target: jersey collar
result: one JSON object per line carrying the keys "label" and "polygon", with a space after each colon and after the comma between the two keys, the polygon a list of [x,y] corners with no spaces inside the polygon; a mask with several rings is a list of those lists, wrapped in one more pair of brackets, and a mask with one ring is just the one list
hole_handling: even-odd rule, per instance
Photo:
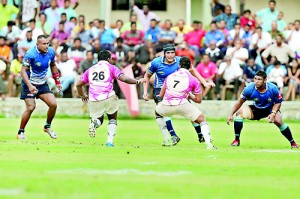
{"label": "jersey collar", "polygon": [[38,50],[37,46],[35,46],[37,52],[41,54],[45,54],[49,51],[47,49],[47,52],[43,53]]}
{"label": "jersey collar", "polygon": [[171,65],[175,63],[176,61],[176,56],[174,57],[174,61],[173,62],[168,64],[166,63],[164,62],[166,58],[164,57],[166,56],[162,56],[161,61],[161,63],[167,64],[167,65]]}

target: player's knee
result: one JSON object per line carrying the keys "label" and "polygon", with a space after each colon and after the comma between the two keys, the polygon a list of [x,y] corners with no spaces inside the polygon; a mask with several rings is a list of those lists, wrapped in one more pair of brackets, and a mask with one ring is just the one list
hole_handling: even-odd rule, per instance
{"label": "player's knee", "polygon": [[55,100],[54,102],[49,103],[48,105],[50,109],[56,109],[57,108],[57,104]]}
{"label": "player's knee", "polygon": [[238,119],[239,118],[248,119],[252,119],[252,113],[251,109],[247,106],[245,107],[244,107],[238,110],[236,115]]}
{"label": "player's knee", "polygon": [[199,115],[196,121],[193,121],[199,124],[203,122],[206,122],[205,117],[202,113],[201,115]]}
{"label": "player's knee", "polygon": [[30,104],[26,106],[27,111],[33,112],[35,109],[36,105],[34,104]]}

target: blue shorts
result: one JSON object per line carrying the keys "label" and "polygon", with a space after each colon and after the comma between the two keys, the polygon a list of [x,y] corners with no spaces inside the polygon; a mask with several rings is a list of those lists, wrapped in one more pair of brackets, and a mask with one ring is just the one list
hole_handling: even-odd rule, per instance
{"label": "blue shorts", "polygon": [[34,85],[37,89],[39,91],[35,94],[30,93],[28,86],[26,85],[24,81],[21,81],[21,92],[20,99],[25,100],[23,99],[32,98],[39,98],[39,95],[43,94],[52,93],[50,89],[49,88],[47,83],[45,83],[41,85],[37,85],[33,84],[33,87]]}
{"label": "blue shorts", "polygon": [[161,89],[162,88],[154,88],[153,91],[153,97],[156,104],[158,104],[158,102],[160,102],[162,100],[159,96]]}
{"label": "blue shorts", "polygon": [[251,109],[253,114],[253,119],[251,120],[259,120],[263,118],[265,118],[269,116],[270,113],[271,115],[272,110],[268,108],[262,109],[260,109],[256,107],[253,105],[249,105],[250,109]]}

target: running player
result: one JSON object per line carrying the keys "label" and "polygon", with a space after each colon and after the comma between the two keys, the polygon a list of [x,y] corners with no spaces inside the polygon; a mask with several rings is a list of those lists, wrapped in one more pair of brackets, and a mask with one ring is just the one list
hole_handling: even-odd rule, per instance
{"label": "running player", "polygon": [[36,106],[35,98],[39,98],[47,104],[49,108],[48,110],[46,122],[44,126],[44,131],[49,134],[51,138],[56,139],[57,135],[51,128],[51,124],[56,112],[57,105],[55,97],[49,88],[45,78],[47,74],[48,69],[50,66],[51,71],[57,87],[60,92],[61,88],[59,74],[54,60],[55,56],[55,53],[53,49],[49,47],[49,39],[45,35],[38,35],[37,40],[36,46],[29,49],[26,53],[23,60],[21,72],[22,79],[21,84],[21,94],[20,99],[24,100],[26,105],[26,109],[23,114],[19,130],[17,135],[17,139],[27,139],[25,135],[25,128],[30,118],[30,117]]}
{"label": "running player", "polygon": [[[164,82],[159,96],[162,100],[156,107],[156,120],[161,131],[164,137],[163,146],[171,146],[173,141],[169,139],[168,133],[166,129],[166,123],[162,117],[167,116],[171,117],[174,115],[180,115],[201,126],[201,131],[207,145],[207,149],[212,149],[216,148],[212,145],[210,137],[209,127],[202,112],[195,106],[193,104],[189,103],[188,98],[197,103],[201,103],[202,99],[201,87],[199,81],[188,71],[191,67],[191,63],[190,59],[186,57],[182,57],[179,62],[179,69],[167,77]],[[192,94],[189,93],[192,92]]]}
{"label": "running player", "polygon": [[[175,46],[172,44],[167,44],[163,46],[164,56],[158,57],[152,60],[151,65],[146,72],[144,77],[146,81],[144,85],[144,91],[143,98],[147,101],[149,100],[148,95],[148,90],[149,80],[155,72],[155,79],[153,92],[154,100],[157,105],[158,101],[158,97],[162,86],[166,77],[179,69],[178,65],[180,57],[175,56]],[[175,132],[172,125],[170,117],[165,117],[167,128],[172,138],[173,145],[176,145],[180,140],[180,139]],[[191,71],[192,75],[199,79],[199,80],[205,87],[210,86],[214,86],[214,83],[212,82],[207,83],[203,77],[193,68]],[[202,136],[200,125],[196,123],[193,124],[198,136],[199,142],[203,142],[203,134]]]}
{"label": "running player", "polygon": [[[95,137],[96,133],[96,128],[100,127],[103,123],[103,119],[105,112],[107,115],[109,120],[108,127],[108,138],[106,144],[107,147],[114,147],[113,140],[116,133],[117,127],[118,98],[115,93],[113,89],[113,82],[115,78],[123,82],[130,84],[139,84],[144,82],[144,78],[137,80],[133,79],[124,75],[120,69],[115,66],[110,64],[111,54],[109,51],[105,50],[99,52],[98,57],[99,62],[87,70],[81,77],[77,84],[78,93],[81,97],[83,102],[88,102],[90,113],[91,118],[89,128],[89,134],[91,138]],[[89,95],[84,94],[82,87],[88,83],[89,85]]]}
{"label": "running player", "polygon": [[[231,146],[240,146],[240,134],[243,127],[243,123],[244,119],[259,120],[263,118],[267,118],[270,123],[274,123],[279,129],[283,135],[290,143],[292,148],[298,148],[298,146],[294,140],[291,133],[290,129],[282,120],[282,116],[280,111],[281,103],[283,100],[277,86],[272,83],[267,82],[267,74],[263,71],[258,71],[255,75],[254,82],[245,87],[243,92],[238,100],[234,106],[230,114],[227,119],[228,126],[233,119],[233,116],[236,112],[236,117],[234,118],[234,122],[235,140],[231,144]],[[241,107],[246,100],[252,100],[254,101],[253,105],[245,106],[242,109]]]}

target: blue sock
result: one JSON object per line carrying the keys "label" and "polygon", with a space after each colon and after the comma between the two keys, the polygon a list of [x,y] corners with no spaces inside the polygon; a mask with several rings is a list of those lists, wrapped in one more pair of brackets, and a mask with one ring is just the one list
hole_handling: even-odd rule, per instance
{"label": "blue sock", "polygon": [[201,131],[201,127],[200,124],[196,123],[193,123],[193,127],[194,127],[198,136],[198,138],[202,138],[203,136]]}
{"label": "blue sock", "polygon": [[45,129],[47,129],[51,127],[51,122],[50,124],[46,122],[44,126]]}
{"label": "blue sock", "polygon": [[243,119],[237,118],[235,118],[234,121],[234,126],[235,136],[235,140],[239,140],[240,138],[240,134],[243,127]]}
{"label": "blue sock", "polygon": [[167,128],[171,136],[177,136],[173,128],[171,118],[167,117],[166,116],[165,120]]}
{"label": "blue sock", "polygon": [[283,125],[279,127],[280,130],[283,136],[285,136],[287,140],[291,143],[295,142],[292,136],[292,134],[289,127],[284,123]]}

